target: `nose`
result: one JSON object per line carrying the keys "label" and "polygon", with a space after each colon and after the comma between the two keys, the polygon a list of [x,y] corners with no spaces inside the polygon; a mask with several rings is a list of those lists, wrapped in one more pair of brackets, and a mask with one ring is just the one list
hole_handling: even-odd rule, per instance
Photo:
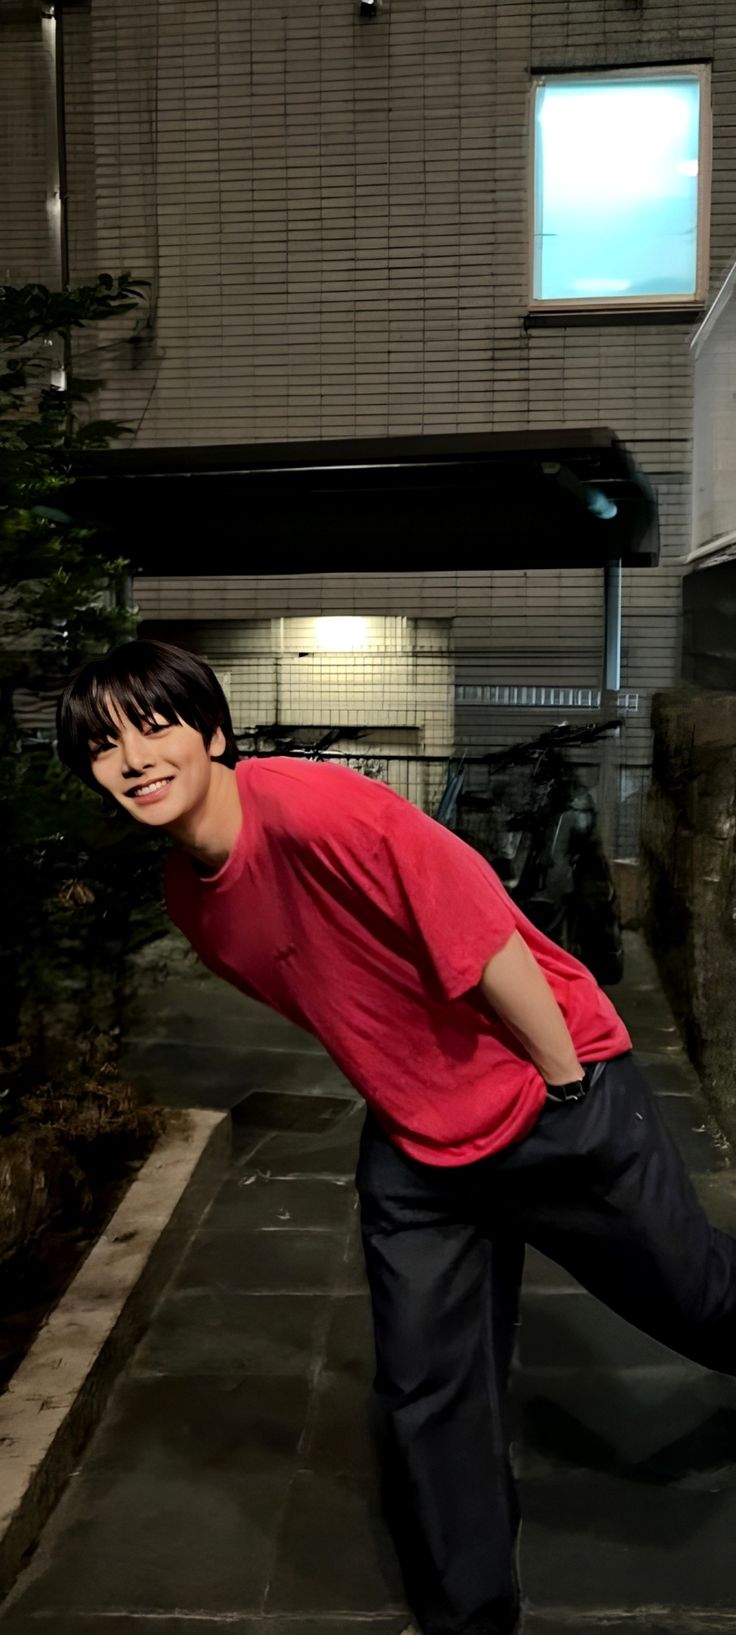
{"label": "nose", "polygon": [[146,736],[131,723],[121,732],[120,739],[124,775],[129,772],[138,774],[153,764],[153,754],[149,747]]}

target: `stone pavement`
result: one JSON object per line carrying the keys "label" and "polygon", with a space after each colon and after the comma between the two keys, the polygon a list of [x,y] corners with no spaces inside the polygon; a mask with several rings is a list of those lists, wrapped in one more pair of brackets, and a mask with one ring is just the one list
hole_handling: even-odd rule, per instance
{"label": "stone pavement", "polygon": [[[171,1103],[234,1108],[235,1148],[231,1171],[181,1261],[28,1568],[0,1614],[0,1635],[98,1635],[223,1635],[396,1635],[406,1619],[400,1581],[380,1516],[369,1417],[372,1347],[351,1180],[363,1108],[315,1042],[201,971],[173,936],[174,965],[163,987],[153,981],[161,944],[141,956],[140,994],[129,1022],[127,1074]],[[609,1313],[543,1257],[529,1254],[514,1388],[517,1458],[525,1517],[522,1557],[528,1635],[617,1630],[633,1635],[736,1630],[736,1383],[683,1362]],[[703,1104],[642,942],[629,937],[626,981],[614,994],[713,1217],[736,1230],[736,1193],[724,1143],[706,1127]]]}

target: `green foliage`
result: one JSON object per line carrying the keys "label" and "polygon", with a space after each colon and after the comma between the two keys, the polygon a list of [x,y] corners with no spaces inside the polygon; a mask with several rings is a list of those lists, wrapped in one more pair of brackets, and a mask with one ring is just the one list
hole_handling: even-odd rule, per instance
{"label": "green foliage", "polygon": [[[4,933],[0,969],[0,1046],[13,1043],[24,1010],[38,1016],[39,1006],[52,1007],[88,962],[105,967],[108,986],[120,979],[120,957],[133,900],[109,879],[107,887],[93,878],[98,859],[119,846],[128,854],[128,884],[136,878],[136,838],[101,809],[99,800],[60,765],[49,745],[22,735],[15,713],[18,689],[56,694],[75,665],[136,633],[136,616],[123,602],[126,561],[108,552],[101,532],[75,520],[69,495],[75,452],[109,444],[129,431],[123,424],[90,418],[89,397],[103,383],[68,372],[64,391],[49,384],[49,369],[61,358],[70,365],[70,333],[84,325],[118,319],[138,309],[144,289],[125,272],[116,278],[102,273],[94,284],[55,292],[40,284],[0,290],[0,861],[4,882]],[[65,490],[63,506],[55,502],[59,489]]]}
{"label": "green foliage", "polygon": [[5,362],[0,378],[0,583],[3,587],[0,632],[0,756],[7,754],[14,727],[12,695],[18,688],[43,689],[87,656],[134,632],[135,620],[119,603],[126,562],[109,556],[94,529],[80,524],[52,502],[58,490],[70,488],[74,452],[92,447],[104,447],[130,430],[122,423],[86,418],[80,412],[101,382],[68,374],[65,390],[48,384],[49,364],[63,353],[68,360],[71,329],[116,318],[136,309],[143,291],[125,272],[116,279],[102,273],[95,284],[56,292],[38,284],[0,290],[0,354]]}
{"label": "green foliage", "polygon": [[0,344],[20,345],[34,339],[63,335],[72,328],[122,315],[137,309],[144,293],[146,281],[133,282],[129,273],[124,271],[116,280],[109,274],[100,274],[94,284],[53,292],[43,284],[33,283],[21,287],[5,286],[0,290]]}

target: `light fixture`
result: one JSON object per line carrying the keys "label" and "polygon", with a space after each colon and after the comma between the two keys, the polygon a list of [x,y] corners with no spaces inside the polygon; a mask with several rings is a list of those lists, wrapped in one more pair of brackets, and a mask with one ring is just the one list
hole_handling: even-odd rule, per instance
{"label": "light fixture", "polygon": [[545,476],[553,478],[557,484],[571,494],[592,513],[603,520],[613,520],[618,514],[618,505],[600,489],[589,483],[581,480],[568,468],[555,461],[541,461],[541,468]]}
{"label": "light fixture", "polygon": [[320,616],[315,619],[315,640],[318,650],[345,653],[365,649],[369,640],[369,624],[366,618],[358,616]]}
{"label": "light fixture", "polygon": [[379,0],[359,0],[359,6],[360,16],[367,19],[375,17],[377,13],[379,4]]}
{"label": "light fixture", "polygon": [[598,517],[604,520],[611,520],[617,516],[618,512],[617,504],[601,490],[589,484],[585,484],[588,508]]}

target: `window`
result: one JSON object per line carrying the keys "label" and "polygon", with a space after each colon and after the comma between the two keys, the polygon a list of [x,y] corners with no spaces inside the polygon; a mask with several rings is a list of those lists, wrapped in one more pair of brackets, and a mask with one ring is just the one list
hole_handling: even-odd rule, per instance
{"label": "window", "polygon": [[708,188],[710,161],[710,87],[707,67],[550,76],[536,80],[533,90],[533,184],[532,307],[599,308],[696,305],[703,299],[707,285]]}

